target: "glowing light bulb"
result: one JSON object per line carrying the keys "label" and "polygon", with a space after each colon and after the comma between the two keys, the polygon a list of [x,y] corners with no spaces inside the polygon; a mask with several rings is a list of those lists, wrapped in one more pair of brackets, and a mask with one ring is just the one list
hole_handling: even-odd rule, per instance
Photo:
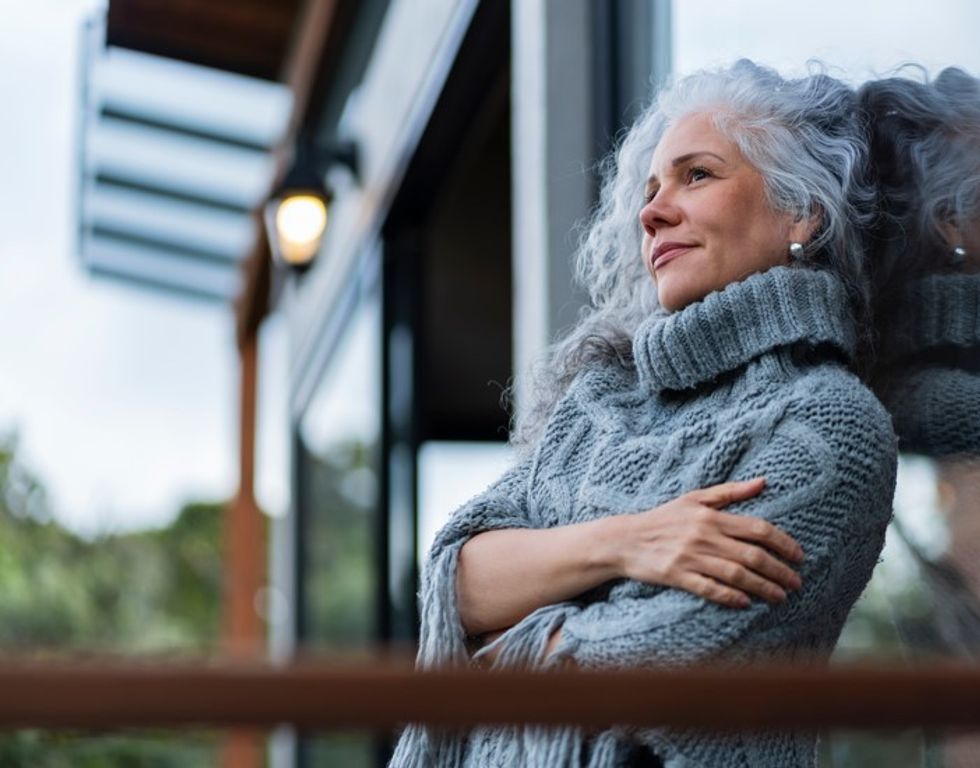
{"label": "glowing light bulb", "polygon": [[288,197],[281,202],[276,213],[276,226],[282,258],[290,264],[299,265],[307,263],[316,255],[327,223],[327,209],[323,200],[315,196],[302,194]]}

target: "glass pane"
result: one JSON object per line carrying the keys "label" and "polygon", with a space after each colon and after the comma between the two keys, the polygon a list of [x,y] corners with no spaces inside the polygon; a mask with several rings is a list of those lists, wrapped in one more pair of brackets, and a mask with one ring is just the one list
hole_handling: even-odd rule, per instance
{"label": "glass pane", "polygon": [[[342,333],[342,338],[299,426],[299,482],[297,505],[304,527],[302,573],[304,604],[299,607],[305,620],[298,646],[305,652],[348,652],[374,648],[379,635],[379,565],[376,545],[379,508],[380,452],[380,360],[381,350],[380,299],[376,294],[361,298]],[[300,764],[305,768],[377,765],[377,745],[368,733],[328,733],[299,741]]]}
{"label": "glass pane", "polygon": [[419,533],[417,554],[419,563],[423,562],[436,534],[454,510],[498,479],[513,462],[513,451],[507,443],[429,441],[420,446],[418,460],[419,486]]}
{"label": "glass pane", "polygon": [[309,648],[362,648],[372,644],[377,636],[377,564],[374,544],[378,509],[380,419],[380,305],[376,299],[362,301],[352,316],[329,367],[300,423],[302,477],[300,508],[306,524],[304,545],[307,568],[302,577],[305,581],[307,628],[301,643]]}

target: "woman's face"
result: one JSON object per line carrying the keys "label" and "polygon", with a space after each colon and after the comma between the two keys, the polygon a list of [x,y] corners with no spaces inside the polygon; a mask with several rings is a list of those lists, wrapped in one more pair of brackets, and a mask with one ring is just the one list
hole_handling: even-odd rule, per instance
{"label": "woman's face", "polygon": [[775,212],[767,202],[762,175],[747,162],[735,145],[719,132],[708,114],[691,114],[667,129],[652,156],[640,218],[643,228],[642,257],[657,286],[659,303],[673,312],[733,282],[787,261],[790,242],[806,243],[816,226],[817,220],[795,221],[793,215]]}

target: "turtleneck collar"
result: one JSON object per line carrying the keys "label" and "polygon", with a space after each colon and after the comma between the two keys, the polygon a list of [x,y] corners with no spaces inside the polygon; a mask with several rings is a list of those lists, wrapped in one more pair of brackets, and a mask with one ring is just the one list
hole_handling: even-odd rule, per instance
{"label": "turtleneck collar", "polygon": [[934,274],[910,282],[897,301],[893,322],[881,342],[881,359],[888,361],[942,346],[970,347],[980,345],[980,274]]}
{"label": "turtleneck collar", "polygon": [[854,357],[856,342],[855,329],[848,310],[846,290],[839,278],[829,272],[804,268],[777,266],[729,285],[673,313],[653,315],[642,322],[634,335],[633,352],[640,382],[655,391],[687,389],[709,381],[771,351],[799,343],[834,345],[850,359]]}

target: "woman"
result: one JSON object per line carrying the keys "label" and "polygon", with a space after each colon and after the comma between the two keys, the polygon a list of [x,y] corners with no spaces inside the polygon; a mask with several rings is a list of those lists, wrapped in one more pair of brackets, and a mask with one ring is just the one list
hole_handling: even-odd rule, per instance
{"label": "woman", "polygon": [[[686,78],[661,95],[632,128],[610,169],[595,219],[581,247],[579,277],[591,293],[593,309],[555,350],[536,389],[541,399],[517,425],[515,442],[524,448],[520,462],[494,485],[459,509],[436,538],[422,576],[420,665],[470,664],[474,636],[497,630],[472,658],[493,668],[571,664],[584,668],[687,664],[713,658],[741,661],[780,654],[794,658],[828,655],[881,550],[894,490],[896,451],[888,416],[854,372],[866,343],[867,296],[858,227],[868,190],[863,181],[865,146],[851,90],[825,75],[790,81],[744,60],[730,69]],[[813,737],[788,733],[731,738],[654,729],[613,729],[589,736],[576,728],[478,728],[467,734],[440,733],[410,725],[397,746],[393,766],[611,766],[628,764],[643,749],[651,765],[792,766],[813,764]]]}

